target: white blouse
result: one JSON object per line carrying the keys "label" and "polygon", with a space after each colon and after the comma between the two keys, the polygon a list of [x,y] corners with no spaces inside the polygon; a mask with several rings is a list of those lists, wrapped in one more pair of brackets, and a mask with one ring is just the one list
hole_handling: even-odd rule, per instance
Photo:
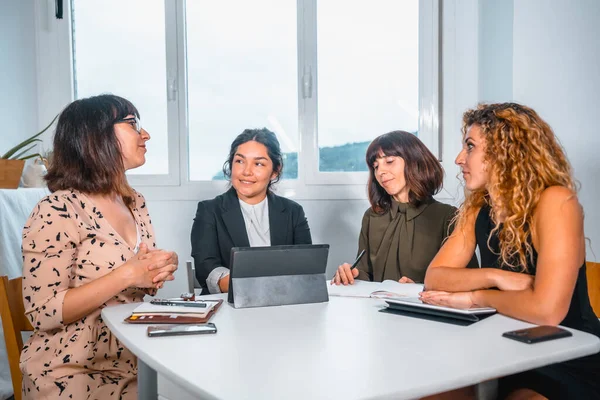
{"label": "white blouse", "polygon": [[[239,200],[249,242],[250,247],[271,246],[270,235],[269,210],[268,205],[268,196],[265,199],[256,205],[252,205]],[[211,294],[222,293],[218,284],[219,280],[229,274],[229,269],[223,266],[219,266],[211,271],[207,278],[207,288]]]}

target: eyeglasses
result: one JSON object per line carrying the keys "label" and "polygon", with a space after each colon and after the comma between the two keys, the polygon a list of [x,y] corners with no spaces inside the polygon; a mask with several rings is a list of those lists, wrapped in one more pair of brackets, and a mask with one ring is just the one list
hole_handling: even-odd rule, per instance
{"label": "eyeglasses", "polygon": [[120,120],[118,120],[114,123],[127,123],[131,125],[138,133],[139,134],[141,134],[141,130],[142,128],[140,120],[136,117],[131,117],[127,118],[124,118]]}

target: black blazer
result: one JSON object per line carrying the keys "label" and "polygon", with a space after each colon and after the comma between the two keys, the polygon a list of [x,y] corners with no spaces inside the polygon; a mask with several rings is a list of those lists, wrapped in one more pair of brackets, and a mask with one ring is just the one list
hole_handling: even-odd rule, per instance
{"label": "black blazer", "polygon": [[[201,286],[206,289],[206,280],[211,271],[220,266],[230,268],[230,251],[232,247],[246,247],[250,246],[242,213],[236,191],[233,187],[226,192],[212,199],[199,202],[191,233],[192,256],[195,263],[195,274]],[[271,245],[312,244],[309,226],[302,207],[298,203],[283,197],[267,192]]]}

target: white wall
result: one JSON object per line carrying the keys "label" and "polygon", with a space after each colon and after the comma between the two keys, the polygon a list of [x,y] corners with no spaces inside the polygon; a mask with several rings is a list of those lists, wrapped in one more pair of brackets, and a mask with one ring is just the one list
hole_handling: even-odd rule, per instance
{"label": "white wall", "polygon": [[600,110],[600,0],[514,0],[514,13],[513,93],[515,100],[533,107],[552,127],[565,148],[569,159],[573,165],[575,176],[581,183],[580,199],[585,211],[585,231],[592,244],[588,246],[587,260],[598,261],[600,257],[600,179],[600,141],[598,117]]}
{"label": "white wall", "polygon": [[512,100],[513,64],[513,0],[479,0],[479,7],[479,102],[505,102]]}
{"label": "white wall", "polygon": [[[0,156],[18,143],[37,132],[38,125],[37,110],[36,48],[34,20],[34,5],[33,1],[0,0],[0,120],[2,124],[0,131]],[[7,362],[7,358],[3,332],[0,325],[0,399],[9,398],[13,393],[10,373]]]}
{"label": "white wall", "polygon": [[22,1],[0,0],[0,119],[2,123],[2,129],[0,133],[0,154],[4,153],[18,143],[37,132],[37,91],[36,68],[36,49],[34,19],[34,6],[32,1]]}

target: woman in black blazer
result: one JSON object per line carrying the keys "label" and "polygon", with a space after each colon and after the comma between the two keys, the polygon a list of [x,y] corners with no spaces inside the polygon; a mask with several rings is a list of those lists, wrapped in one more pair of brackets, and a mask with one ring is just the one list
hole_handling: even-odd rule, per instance
{"label": "woman in black blazer", "polygon": [[228,158],[223,167],[224,174],[231,181],[231,189],[213,199],[199,202],[191,233],[192,256],[195,262],[196,277],[203,288],[203,292],[216,293],[228,292],[229,285],[230,251],[232,247],[270,246],[312,243],[310,230],[302,207],[294,201],[275,195],[269,188],[280,179],[283,167],[283,160],[279,143],[274,133],[264,128],[259,130],[255,129],[247,129],[233,141]]}

